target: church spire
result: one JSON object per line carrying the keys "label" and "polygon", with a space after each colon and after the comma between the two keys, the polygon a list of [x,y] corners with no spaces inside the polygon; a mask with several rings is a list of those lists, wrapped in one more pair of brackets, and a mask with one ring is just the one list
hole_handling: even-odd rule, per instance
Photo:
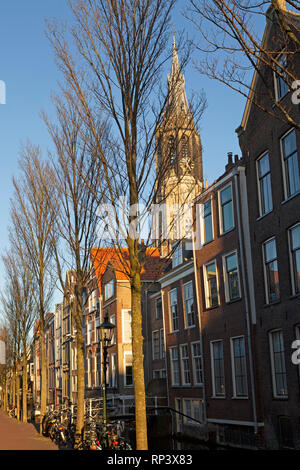
{"label": "church spire", "polygon": [[177,51],[176,44],[175,35],[173,32],[173,49],[172,58],[171,73],[168,79],[169,96],[168,105],[168,111],[172,113],[178,114],[182,111],[187,114],[188,112],[188,104],[186,96],[185,87],[185,81],[184,76],[181,72]]}

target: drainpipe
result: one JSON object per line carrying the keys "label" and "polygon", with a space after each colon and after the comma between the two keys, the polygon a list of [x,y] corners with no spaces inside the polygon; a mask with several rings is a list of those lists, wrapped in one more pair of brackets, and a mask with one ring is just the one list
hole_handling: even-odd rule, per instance
{"label": "drainpipe", "polygon": [[165,321],[164,302],[164,293],[161,287],[161,291],[162,311],[163,323],[164,339],[165,359],[166,380],[167,390],[167,404],[168,408],[170,406],[169,391],[168,369],[167,364],[167,356],[168,352],[166,346],[166,336]]}
{"label": "drainpipe", "polygon": [[254,381],[253,359],[252,348],[252,343],[250,327],[249,309],[248,292],[247,294],[246,281],[245,267],[244,258],[244,245],[242,236],[241,223],[240,202],[239,198],[238,183],[238,173],[240,174],[241,169],[237,168],[234,173],[234,178],[235,196],[237,209],[238,231],[239,240],[240,246],[240,258],[242,274],[244,295],[245,300],[246,316],[247,327],[248,347],[249,358],[250,368],[250,379],[251,383],[252,403],[253,410],[254,430],[255,434],[259,433],[258,432],[258,427],[256,405],[256,401]]}
{"label": "drainpipe", "polygon": [[[193,236],[193,252],[194,272],[194,276],[196,292],[197,306],[198,313],[200,345],[201,357],[202,376],[203,382],[202,392],[203,400],[203,420],[206,425],[207,423],[206,403],[205,382],[204,362],[203,347],[202,331],[201,314],[202,310],[199,297],[199,289],[197,268],[196,257],[196,250],[199,245],[197,241],[198,234],[197,209],[197,204],[195,204],[195,236]],[[195,246],[195,239],[196,237],[197,246]]]}

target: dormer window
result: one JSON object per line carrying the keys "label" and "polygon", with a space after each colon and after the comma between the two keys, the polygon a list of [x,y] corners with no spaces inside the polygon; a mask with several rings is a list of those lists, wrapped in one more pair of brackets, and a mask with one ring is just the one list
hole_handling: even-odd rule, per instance
{"label": "dormer window", "polygon": [[278,101],[286,95],[289,91],[289,87],[286,81],[287,79],[286,68],[287,70],[287,55],[285,54],[281,54],[277,59],[278,63],[281,65],[276,68],[278,69],[278,73],[274,72],[274,76],[275,94],[276,101]]}

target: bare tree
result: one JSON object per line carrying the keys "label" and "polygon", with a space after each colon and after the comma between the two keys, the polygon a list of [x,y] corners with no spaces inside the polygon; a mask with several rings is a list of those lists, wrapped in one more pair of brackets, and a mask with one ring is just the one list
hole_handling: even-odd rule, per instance
{"label": "bare tree", "polygon": [[[19,376],[18,372],[21,358],[21,329],[19,312],[16,306],[16,298],[14,290],[14,281],[12,278],[12,273],[11,269],[6,269],[6,283],[5,290],[1,294],[1,302],[9,333],[7,337],[7,364],[8,368],[6,376],[6,383],[7,391],[9,388],[9,401],[8,405],[16,409],[16,414],[19,419],[20,412],[19,391]],[[5,269],[6,265],[4,261]]]}
{"label": "bare tree", "polygon": [[[274,75],[291,90],[299,101],[299,68],[297,60],[300,44],[300,5],[298,0],[268,0],[264,1],[254,0],[189,0],[189,7],[183,13],[194,25],[198,34],[194,43],[201,54],[196,66],[200,73],[224,84],[234,91],[239,93],[260,109],[275,118],[287,123],[299,129],[300,125],[295,112],[295,105],[290,98],[286,100],[278,99],[272,82]],[[259,87],[255,86],[258,76],[263,85]],[[250,74],[254,73],[252,81]]]}
{"label": "bare tree", "polygon": [[[93,187],[97,187],[97,171],[96,162],[89,153],[83,137],[84,133],[84,125],[77,111],[74,98],[70,92],[65,91],[63,98],[53,97],[53,101],[56,111],[56,121],[52,123],[44,112],[43,117],[54,144],[55,152],[51,157],[56,188],[59,195],[60,211],[54,204],[52,208],[54,221],[53,227],[53,250],[55,254],[58,279],[64,296],[70,307],[72,318],[76,327],[77,375],[77,394],[76,447],[79,443],[84,422],[85,371],[84,362],[83,307],[83,291],[90,278],[90,252],[96,241],[97,200],[88,189],[86,181]],[[65,270],[72,273],[74,280],[73,286],[69,286],[68,277],[64,277]],[[52,195],[45,180],[44,190],[48,197],[51,207]],[[103,129],[98,135],[99,140],[104,133]]]}
{"label": "bare tree", "polygon": [[5,293],[3,297],[2,303],[9,318],[10,323],[14,325],[14,329],[18,332],[17,338],[20,344],[20,354],[17,358],[17,364],[22,367],[22,421],[27,423],[27,395],[28,391],[27,370],[27,362],[29,341],[32,330],[33,323],[36,317],[36,307],[34,303],[29,279],[22,263],[15,248],[12,246],[7,253],[2,258],[6,274],[6,284]]}
{"label": "bare tree", "polygon": [[49,207],[48,199],[41,183],[47,181],[48,188],[54,199],[56,192],[53,183],[53,177],[48,164],[42,161],[40,149],[29,143],[21,149],[20,167],[21,173],[19,179],[13,178],[13,183],[15,191],[11,204],[11,217],[12,223],[10,236],[12,241],[17,248],[17,253],[30,285],[31,293],[38,310],[40,340],[41,374],[41,419],[45,413],[46,409],[47,385],[47,376],[45,346],[45,316],[49,307],[55,283],[53,275],[52,220],[53,211]]}
{"label": "bare tree", "polygon": [[[56,24],[48,24],[48,34],[56,55],[57,61],[68,86],[76,98],[77,114],[86,127],[85,139],[90,152],[98,165],[99,173],[97,190],[86,180],[87,187],[98,201],[111,206],[117,230],[111,243],[117,252],[126,245],[129,257],[124,263],[124,268],[130,280],[131,288],[132,335],[133,368],[135,397],[136,438],[137,450],[148,449],[145,395],[141,301],[141,272],[145,259],[147,242],[152,243],[150,231],[145,244],[141,245],[141,229],[143,217],[157,199],[159,185],[155,165],[157,126],[162,124],[164,110],[171,104],[169,91],[174,92],[181,77],[179,70],[177,78],[165,92],[160,85],[160,77],[165,65],[172,53],[168,45],[170,38],[170,22],[175,0],[160,1],[156,0],[77,0],[69,3],[74,15],[75,24],[71,31],[71,38],[76,50],[73,55],[67,41],[68,32],[59,29]],[[100,131],[99,110],[106,112],[111,126],[109,136],[110,145],[103,147]],[[120,220],[118,214],[122,205],[121,198],[127,198],[130,208]],[[161,164],[159,169],[160,177],[170,169],[169,161]],[[186,61],[189,50],[182,60],[182,66]],[[203,99],[197,111],[203,110]],[[174,133],[177,127],[174,123]],[[197,117],[196,106],[194,112]]]}

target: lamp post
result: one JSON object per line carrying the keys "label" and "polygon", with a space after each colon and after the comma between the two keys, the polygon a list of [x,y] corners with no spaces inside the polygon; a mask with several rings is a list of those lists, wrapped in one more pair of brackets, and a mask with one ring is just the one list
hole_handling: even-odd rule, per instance
{"label": "lamp post", "polygon": [[110,347],[110,343],[112,339],[115,326],[113,323],[109,322],[108,316],[108,312],[106,312],[103,323],[100,324],[98,328],[99,330],[99,339],[102,344],[103,350],[103,373],[104,377],[103,392],[103,432],[106,432],[107,416],[106,390],[106,383],[107,361],[107,349]]}

